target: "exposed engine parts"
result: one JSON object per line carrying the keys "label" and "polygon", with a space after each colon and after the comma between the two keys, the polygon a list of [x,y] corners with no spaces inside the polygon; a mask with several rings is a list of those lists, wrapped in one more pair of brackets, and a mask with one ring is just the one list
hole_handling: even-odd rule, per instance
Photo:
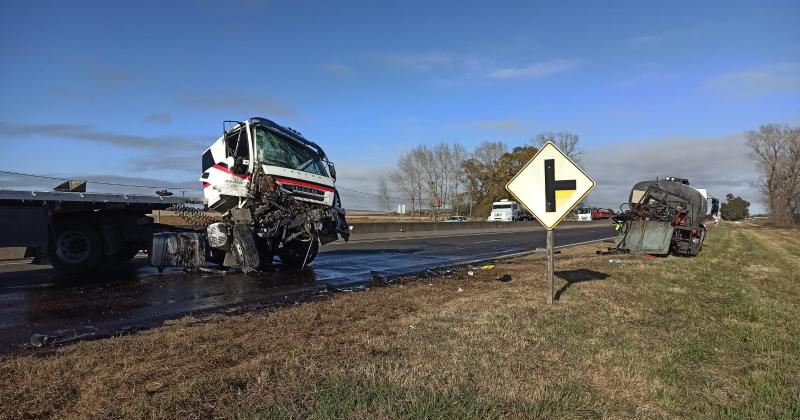
{"label": "exposed engine parts", "polygon": [[175,212],[176,216],[182,219],[192,226],[206,226],[216,222],[217,219],[206,214],[205,210],[197,207],[193,207],[183,204],[177,204],[166,209]]}
{"label": "exposed engine parts", "polygon": [[[689,186],[688,180],[676,178],[667,178],[663,180],[638,182],[633,188],[628,203],[622,205],[618,214],[612,218],[617,224],[620,230],[620,238],[618,251],[665,255],[671,253],[677,255],[697,255],[702,248],[706,230],[703,221],[706,215],[707,203],[707,195],[705,191]],[[623,210],[627,204],[628,210]]]}
{"label": "exposed engine parts", "polygon": [[282,265],[302,268],[316,257],[319,246],[342,238],[348,241],[350,232],[335,184],[336,174],[335,168],[319,145],[304,138],[296,131],[288,129],[264,118],[252,118],[243,122],[230,121],[231,125],[202,155],[203,172],[201,177],[206,207],[221,213],[221,218],[209,217],[204,210],[183,205],[172,207],[179,217],[196,227],[203,227],[201,231],[175,229],[158,234],[156,252],[151,253],[151,263],[158,267],[178,265],[188,268],[198,268],[197,256],[204,253],[204,260],[224,266],[240,265],[245,272],[256,271],[271,264],[275,256],[280,258]]}

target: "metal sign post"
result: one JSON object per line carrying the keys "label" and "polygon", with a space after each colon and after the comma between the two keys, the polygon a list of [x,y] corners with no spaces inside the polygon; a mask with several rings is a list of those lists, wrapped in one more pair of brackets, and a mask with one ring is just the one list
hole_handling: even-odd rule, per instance
{"label": "metal sign post", "polygon": [[547,291],[547,303],[552,305],[554,296],[554,257],[553,234],[553,229],[547,231]]}
{"label": "metal sign post", "polygon": [[595,182],[551,142],[547,142],[534,156],[508,183],[506,188],[518,202],[525,206],[534,217],[543,225],[547,232],[547,275],[546,279],[547,303],[552,304],[554,297],[554,258],[553,229],[559,224],[572,208],[582,201],[595,185]]}

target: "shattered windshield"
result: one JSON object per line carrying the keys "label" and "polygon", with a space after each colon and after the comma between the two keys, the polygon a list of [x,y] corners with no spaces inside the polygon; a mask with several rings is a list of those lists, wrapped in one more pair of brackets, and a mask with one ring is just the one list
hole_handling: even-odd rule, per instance
{"label": "shattered windshield", "polygon": [[263,128],[259,127],[255,131],[256,146],[258,158],[263,164],[282,167],[307,172],[318,175],[324,176],[328,176],[324,163],[317,153],[311,149],[299,143],[285,137]]}

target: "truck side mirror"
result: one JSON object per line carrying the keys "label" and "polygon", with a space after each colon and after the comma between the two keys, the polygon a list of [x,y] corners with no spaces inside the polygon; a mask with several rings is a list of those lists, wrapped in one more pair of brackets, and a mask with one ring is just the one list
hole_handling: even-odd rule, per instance
{"label": "truck side mirror", "polygon": [[334,164],[330,162],[328,162],[328,169],[331,176],[335,181],[336,179],[336,172]]}

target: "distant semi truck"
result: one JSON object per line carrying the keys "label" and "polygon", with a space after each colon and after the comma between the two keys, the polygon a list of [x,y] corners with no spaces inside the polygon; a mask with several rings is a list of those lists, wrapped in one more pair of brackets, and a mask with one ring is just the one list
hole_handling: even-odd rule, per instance
{"label": "distant semi truck", "polygon": [[513,201],[507,199],[503,199],[492,204],[492,209],[487,221],[492,222],[494,221],[499,222],[526,221],[534,220],[532,216],[524,207]]}
{"label": "distant semi truck", "polygon": [[580,221],[591,221],[592,219],[592,209],[590,208],[578,208],[576,212],[577,214],[577,220]]}

